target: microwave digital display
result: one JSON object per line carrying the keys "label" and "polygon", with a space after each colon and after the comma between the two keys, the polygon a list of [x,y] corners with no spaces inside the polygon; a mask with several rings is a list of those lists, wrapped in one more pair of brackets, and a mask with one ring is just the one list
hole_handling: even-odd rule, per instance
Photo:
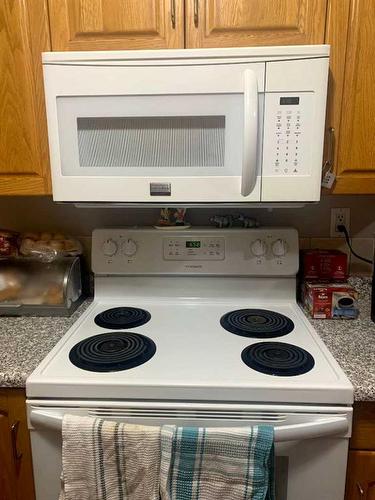
{"label": "microwave digital display", "polygon": [[298,97],[280,97],[280,105],[298,105],[300,100],[300,98]]}
{"label": "microwave digital display", "polygon": [[186,241],[186,248],[200,248],[201,246],[201,241]]}

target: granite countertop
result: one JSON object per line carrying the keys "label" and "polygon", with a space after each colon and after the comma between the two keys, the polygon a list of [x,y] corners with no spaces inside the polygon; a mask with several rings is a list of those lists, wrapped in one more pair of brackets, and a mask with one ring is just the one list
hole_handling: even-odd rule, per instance
{"label": "granite countertop", "polygon": [[[355,388],[355,401],[375,401],[375,325],[370,318],[370,296],[371,280],[367,278],[351,278],[350,282],[359,292],[360,317],[355,320],[311,320],[313,325],[349,378]],[[86,300],[70,318],[52,317],[38,317],[0,318],[0,387],[25,387],[25,381],[28,376],[63,335],[89,305],[91,300]]]}
{"label": "granite countertop", "polygon": [[0,317],[0,387],[7,387],[20,388],[25,387],[26,379],[66,332],[87,308],[91,301],[86,299],[70,317]]}
{"label": "granite countertop", "polygon": [[371,321],[370,312],[371,304],[371,278],[365,278],[353,277],[349,279],[350,283],[359,293],[359,303],[360,315],[358,319],[352,320],[310,320],[312,324],[348,377],[354,387],[354,397],[356,401],[364,401],[375,400],[375,323]]}

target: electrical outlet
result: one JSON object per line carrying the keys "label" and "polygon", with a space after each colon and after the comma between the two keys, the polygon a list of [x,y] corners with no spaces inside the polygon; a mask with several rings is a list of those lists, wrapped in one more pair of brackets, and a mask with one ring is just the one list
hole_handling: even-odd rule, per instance
{"label": "electrical outlet", "polygon": [[348,232],[350,232],[350,208],[331,208],[331,216],[330,237],[344,237],[344,233],[338,231],[337,227],[344,224]]}

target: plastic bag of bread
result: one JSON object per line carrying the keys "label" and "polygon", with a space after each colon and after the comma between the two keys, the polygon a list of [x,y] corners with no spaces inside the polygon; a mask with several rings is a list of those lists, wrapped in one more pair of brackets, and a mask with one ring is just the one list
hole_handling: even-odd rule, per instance
{"label": "plastic bag of bread", "polygon": [[19,242],[19,250],[21,255],[35,258],[47,262],[51,262],[54,260],[62,257],[75,256],[82,254],[82,247],[79,241],[75,239],[60,233],[55,233],[44,232],[40,233],[25,233],[21,235]]}

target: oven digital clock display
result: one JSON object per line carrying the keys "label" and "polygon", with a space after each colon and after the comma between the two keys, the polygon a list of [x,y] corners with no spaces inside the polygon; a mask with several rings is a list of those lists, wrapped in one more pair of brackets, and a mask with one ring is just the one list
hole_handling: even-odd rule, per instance
{"label": "oven digital clock display", "polygon": [[196,241],[190,240],[192,241],[186,241],[186,248],[200,248],[201,246],[201,241]]}

